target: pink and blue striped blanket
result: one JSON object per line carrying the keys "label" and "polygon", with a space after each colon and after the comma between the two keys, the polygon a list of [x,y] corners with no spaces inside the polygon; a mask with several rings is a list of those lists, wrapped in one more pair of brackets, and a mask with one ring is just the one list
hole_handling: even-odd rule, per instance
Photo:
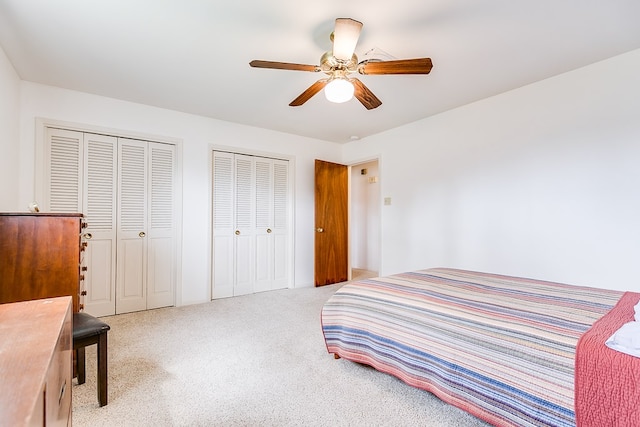
{"label": "pink and blue striped blanket", "polygon": [[616,304],[624,292],[561,284],[528,279],[451,269],[438,268],[358,281],[344,285],[324,304],[321,315],[322,327],[328,352],[345,359],[369,365],[399,378],[408,384],[429,391],[444,400],[496,426],[575,426],[574,397],[574,368],[576,345],[581,335]]}

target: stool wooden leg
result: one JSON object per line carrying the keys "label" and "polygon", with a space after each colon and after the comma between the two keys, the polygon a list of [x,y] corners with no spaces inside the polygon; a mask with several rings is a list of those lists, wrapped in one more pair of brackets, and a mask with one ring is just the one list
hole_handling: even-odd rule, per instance
{"label": "stool wooden leg", "polygon": [[77,362],[77,376],[78,384],[84,384],[86,379],[86,375],[85,354],[85,348],[81,347],[76,350]]}
{"label": "stool wooden leg", "polygon": [[100,406],[104,406],[107,405],[107,336],[107,332],[100,334],[100,335],[97,347],[98,377],[98,398]]}

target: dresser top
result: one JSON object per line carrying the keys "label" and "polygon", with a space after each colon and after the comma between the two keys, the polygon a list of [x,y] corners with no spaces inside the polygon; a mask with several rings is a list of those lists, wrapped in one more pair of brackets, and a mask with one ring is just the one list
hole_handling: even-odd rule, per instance
{"label": "dresser top", "polygon": [[70,317],[71,297],[59,297],[14,303],[0,304],[0,379],[0,420],[7,425],[24,425],[28,417],[32,414],[39,397],[42,393],[49,367],[66,319]]}

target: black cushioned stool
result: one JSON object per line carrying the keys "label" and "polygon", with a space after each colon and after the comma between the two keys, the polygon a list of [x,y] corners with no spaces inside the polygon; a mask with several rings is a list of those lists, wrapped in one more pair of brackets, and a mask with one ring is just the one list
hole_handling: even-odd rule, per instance
{"label": "black cushioned stool", "polygon": [[78,384],[84,384],[86,379],[85,364],[85,347],[90,345],[97,344],[97,358],[98,372],[97,376],[98,392],[98,398],[100,406],[107,406],[107,333],[110,329],[109,325],[86,313],[73,313],[73,348],[77,355],[77,374]]}

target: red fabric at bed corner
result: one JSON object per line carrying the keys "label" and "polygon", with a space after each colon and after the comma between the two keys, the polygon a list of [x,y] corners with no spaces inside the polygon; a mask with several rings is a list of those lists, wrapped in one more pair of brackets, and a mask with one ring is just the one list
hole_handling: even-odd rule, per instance
{"label": "red fabric at bed corner", "polygon": [[575,407],[576,423],[578,427],[640,427],[640,358],[632,356],[610,349],[605,345],[605,341],[624,324],[634,320],[634,307],[640,299],[640,293],[626,292],[611,311],[597,321],[593,325],[578,341],[575,360]]}

